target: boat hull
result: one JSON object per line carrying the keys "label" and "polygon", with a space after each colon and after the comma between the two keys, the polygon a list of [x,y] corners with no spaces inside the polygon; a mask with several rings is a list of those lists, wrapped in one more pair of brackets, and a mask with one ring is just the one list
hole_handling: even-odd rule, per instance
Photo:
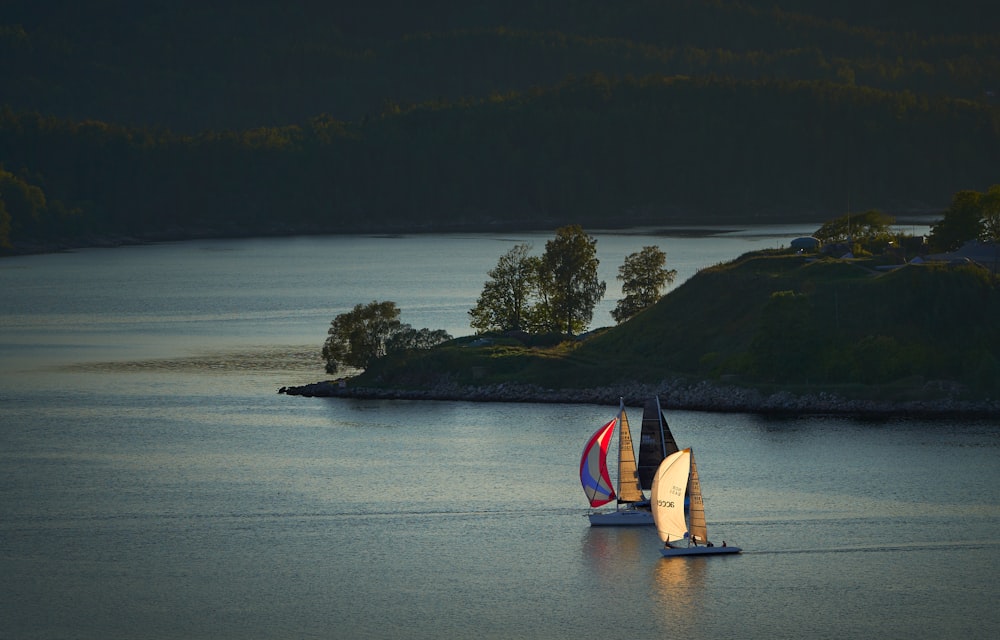
{"label": "boat hull", "polygon": [[591,526],[652,526],[654,522],[651,511],[632,509],[626,510],[605,512],[598,512],[589,514],[589,518]]}
{"label": "boat hull", "polygon": [[700,546],[693,546],[689,547],[665,547],[660,549],[661,554],[665,557],[696,556],[720,555],[729,554],[737,554],[741,552],[741,548],[732,546],[721,547],[717,546],[712,547]]}

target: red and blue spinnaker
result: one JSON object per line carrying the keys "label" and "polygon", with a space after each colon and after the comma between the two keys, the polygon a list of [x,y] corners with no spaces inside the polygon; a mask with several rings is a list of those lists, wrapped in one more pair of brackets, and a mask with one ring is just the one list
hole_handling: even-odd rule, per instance
{"label": "red and blue spinnaker", "polygon": [[609,474],[606,457],[617,419],[613,419],[596,431],[586,444],[582,456],[580,466],[580,477],[583,488],[592,507],[598,507],[615,499],[616,495]]}

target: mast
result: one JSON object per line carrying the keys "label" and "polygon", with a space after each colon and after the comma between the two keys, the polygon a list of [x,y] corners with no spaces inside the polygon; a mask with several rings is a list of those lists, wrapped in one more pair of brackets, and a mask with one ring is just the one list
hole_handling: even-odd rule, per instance
{"label": "mast", "polygon": [[627,416],[624,406],[623,399],[620,399],[619,426],[619,454],[618,477],[618,503],[624,503],[639,502],[645,499],[639,481],[635,455]]}

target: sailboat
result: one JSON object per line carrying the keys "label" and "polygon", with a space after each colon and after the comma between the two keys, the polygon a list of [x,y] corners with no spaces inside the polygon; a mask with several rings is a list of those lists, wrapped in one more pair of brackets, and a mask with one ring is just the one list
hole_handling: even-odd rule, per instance
{"label": "sailboat", "polygon": [[[709,543],[702,492],[692,448],[688,448],[672,454],[665,458],[658,468],[653,480],[651,494],[652,512],[659,536],[664,543],[661,554],[666,557],[697,555],[735,554],[741,551],[740,547],[728,546],[724,541],[721,547]],[[686,497],[690,498],[690,508],[685,513],[684,504]]]}
{"label": "sailboat", "polygon": [[[639,461],[637,466],[627,414],[621,399],[618,416],[598,429],[585,446],[580,467],[581,483],[592,507],[599,507],[617,499],[615,511],[590,512],[589,519],[592,526],[632,526],[653,524],[653,517],[644,491],[650,490],[657,467],[664,457],[678,449],[661,410],[658,397],[645,404],[640,441]],[[612,436],[616,423],[619,429],[619,443],[617,492],[611,481],[606,459]]]}

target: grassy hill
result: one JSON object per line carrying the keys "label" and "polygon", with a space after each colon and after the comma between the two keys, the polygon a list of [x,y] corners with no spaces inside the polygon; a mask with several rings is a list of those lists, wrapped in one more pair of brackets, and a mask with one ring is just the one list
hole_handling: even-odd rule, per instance
{"label": "grassy hill", "polygon": [[488,346],[471,346],[466,338],[431,350],[385,358],[355,381],[358,386],[417,387],[438,384],[444,377],[459,384],[482,385],[516,382],[558,389],[591,388],[628,382],[653,383],[671,379],[723,381],[762,390],[831,391],[845,396],[910,399],[941,393],[971,398],[995,397],[1000,390],[1000,335],[994,327],[1000,308],[1000,293],[987,269],[973,265],[910,265],[889,269],[877,259],[845,260],[799,255],[775,250],[749,254],[722,265],[703,270],[652,307],[622,325],[597,331],[579,340],[536,346],[501,337]]}

